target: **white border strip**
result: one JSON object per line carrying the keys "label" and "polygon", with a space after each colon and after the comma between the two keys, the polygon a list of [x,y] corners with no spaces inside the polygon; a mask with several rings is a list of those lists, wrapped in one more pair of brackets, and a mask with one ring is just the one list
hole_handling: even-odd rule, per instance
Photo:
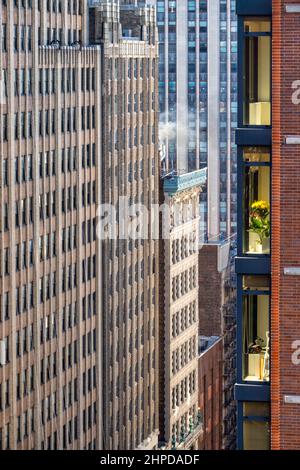
{"label": "white border strip", "polygon": [[285,143],[288,145],[300,145],[300,136],[286,136],[285,139]]}
{"label": "white border strip", "polygon": [[300,4],[287,4],[286,3],[285,8],[286,13],[300,13]]}
{"label": "white border strip", "polygon": [[292,267],[288,268],[284,268],[284,275],[293,276],[300,276],[300,267]]}

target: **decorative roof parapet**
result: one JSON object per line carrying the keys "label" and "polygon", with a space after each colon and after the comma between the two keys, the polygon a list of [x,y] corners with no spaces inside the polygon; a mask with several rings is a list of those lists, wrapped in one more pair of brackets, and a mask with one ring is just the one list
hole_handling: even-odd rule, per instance
{"label": "decorative roof parapet", "polygon": [[163,186],[164,192],[170,194],[168,195],[173,195],[178,192],[185,190],[190,189],[197,186],[204,186],[207,181],[207,168],[203,168],[205,169],[198,170],[180,175],[172,173],[164,177],[164,181]]}

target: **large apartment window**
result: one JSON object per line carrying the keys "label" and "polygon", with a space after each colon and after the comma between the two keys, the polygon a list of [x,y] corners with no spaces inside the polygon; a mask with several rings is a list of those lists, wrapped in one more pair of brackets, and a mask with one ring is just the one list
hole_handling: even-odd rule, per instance
{"label": "large apartment window", "polygon": [[245,402],[243,405],[243,450],[270,450],[270,407],[269,403],[261,402]]}
{"label": "large apartment window", "polygon": [[267,126],[271,125],[271,23],[270,19],[257,18],[253,19],[245,20],[244,25],[245,46],[244,57],[244,125]]}
{"label": "large apartment window", "polygon": [[270,311],[270,281],[268,276],[243,276],[243,335],[242,339],[243,345],[243,380],[253,382],[269,382],[270,362],[269,354],[270,352],[270,328],[269,323]]}
{"label": "large apartment window", "polygon": [[270,171],[271,162],[270,149],[267,147],[245,147],[243,150],[243,171],[244,175],[243,190],[243,227],[243,252],[246,254],[252,254],[265,255],[270,253],[270,233],[271,225],[270,214],[271,210],[270,205]]}

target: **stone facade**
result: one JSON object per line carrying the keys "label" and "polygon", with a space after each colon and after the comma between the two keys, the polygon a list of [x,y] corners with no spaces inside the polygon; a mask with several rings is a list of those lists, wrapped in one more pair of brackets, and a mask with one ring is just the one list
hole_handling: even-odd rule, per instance
{"label": "stone facade", "polygon": [[[117,209],[116,240],[104,240],[102,245],[103,261],[103,378],[105,385],[103,392],[104,449],[149,449],[157,446],[158,436],[158,241],[150,238],[136,240],[121,236],[123,208]],[[102,201],[117,208],[121,198],[128,198],[128,204],[143,204],[150,211],[151,205],[159,202],[158,125],[157,63],[158,56],[155,11],[150,7],[129,5],[117,7],[117,3],[95,2],[90,17],[90,34],[102,49],[103,78],[102,85],[103,96],[102,115],[103,126],[102,169]],[[153,222],[150,214],[149,225]],[[124,221],[127,230],[128,221]]]}
{"label": "stone facade", "polygon": [[99,83],[101,70],[100,55],[97,48],[88,47],[85,27],[87,7],[85,2],[60,2],[61,8],[57,9],[57,2],[33,1],[29,2],[5,1],[0,4],[0,19],[1,36],[0,65],[2,86],[0,151],[1,169],[1,255],[0,288],[1,304],[0,327],[1,356],[0,391],[0,448],[5,449],[99,449],[102,440],[101,413],[101,357],[98,340],[101,334],[101,293],[99,267],[100,245],[95,236],[96,208],[100,201],[100,119],[101,99]]}
{"label": "stone facade", "polygon": [[[147,208],[158,200],[157,39],[154,8],[127,6],[121,12],[117,2],[96,1],[89,12],[87,0],[56,2],[31,0],[24,9],[25,2],[2,1],[0,5],[0,30],[1,38],[0,63],[2,92],[0,122],[1,273],[0,282],[1,307],[0,324],[0,449],[119,449],[152,448],[157,446],[158,430],[158,242],[151,240],[100,240],[96,235],[98,205],[102,202],[116,206],[120,196],[128,196],[132,203],[143,202]],[[130,17],[135,27],[140,23],[140,37],[129,37]],[[121,26],[120,17],[124,18],[125,30]]]}
{"label": "stone facade", "polygon": [[[198,409],[198,298],[198,260],[199,222],[199,194],[204,181],[193,182],[193,172],[189,175],[168,177],[163,180],[162,200],[168,208],[170,215],[170,226],[169,237],[161,241],[161,262],[164,266],[160,276],[160,442],[163,447],[181,449],[197,449],[198,438],[203,431]],[[181,185],[181,178],[189,178],[189,184],[185,189]],[[201,176],[201,172],[195,172],[196,176]],[[172,186],[175,181],[174,192]]]}

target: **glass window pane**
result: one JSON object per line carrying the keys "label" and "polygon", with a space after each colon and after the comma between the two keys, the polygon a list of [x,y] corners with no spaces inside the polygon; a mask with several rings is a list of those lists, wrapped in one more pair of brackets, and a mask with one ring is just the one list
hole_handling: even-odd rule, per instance
{"label": "glass window pane", "polygon": [[269,402],[244,402],[243,405],[243,413],[244,418],[249,418],[262,417],[269,418],[270,414],[270,406]]}
{"label": "glass window pane", "polygon": [[271,37],[268,35],[258,35],[245,37],[244,70],[244,125],[250,125],[269,126],[271,123]]}
{"label": "glass window pane", "polygon": [[243,411],[244,415],[243,430],[243,450],[270,450],[270,407],[269,403],[249,402],[245,402]]}
{"label": "glass window pane", "polygon": [[269,19],[265,18],[257,18],[253,19],[246,19],[244,23],[244,31],[247,33],[253,33],[257,32],[258,33],[271,32],[271,22]]}
{"label": "glass window pane", "polygon": [[254,162],[263,163],[269,163],[271,159],[270,156],[270,149],[267,147],[260,147],[254,146],[256,147],[245,147],[243,150],[243,160],[248,163],[256,163]]}
{"label": "glass window pane", "polygon": [[271,226],[270,217],[270,166],[258,166],[252,165],[244,167],[244,183],[243,206],[244,228],[244,253],[251,254],[270,254],[270,230]]}
{"label": "glass window pane", "polygon": [[270,289],[270,277],[268,276],[256,275],[247,275],[243,276],[243,290],[248,291],[246,290],[258,291],[256,290],[269,291]]}
{"label": "glass window pane", "polygon": [[269,326],[269,295],[245,295],[243,299],[243,380],[248,381],[269,381],[269,351],[270,347]]}

